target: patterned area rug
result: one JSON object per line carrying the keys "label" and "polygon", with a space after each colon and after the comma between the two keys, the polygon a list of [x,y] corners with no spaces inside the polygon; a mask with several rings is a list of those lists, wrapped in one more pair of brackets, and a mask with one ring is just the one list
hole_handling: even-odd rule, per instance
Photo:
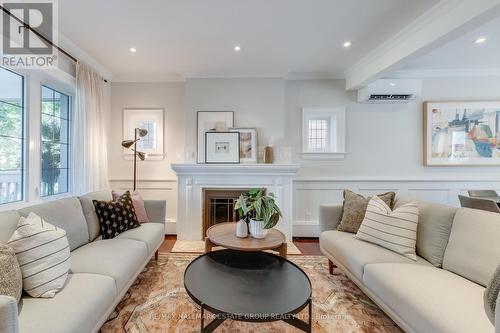
{"label": "patterned area rug", "polygon": [[[161,254],[158,261],[152,260],[140,276],[137,283],[131,287],[128,294],[117,307],[111,318],[101,329],[101,333],[157,333],[191,333],[200,332],[200,311],[198,306],[192,302],[183,287],[183,274],[186,267],[197,256],[189,254],[169,254]],[[313,287],[313,332],[324,333],[343,332],[403,332],[344,275],[337,270],[334,275],[329,275],[327,259],[319,256],[295,256],[290,259],[300,266],[310,277]],[[214,332],[223,333],[263,332],[270,333],[285,333],[300,332],[297,329],[283,322],[263,323],[247,323],[227,320]],[[303,318],[307,318],[306,309]]]}
{"label": "patterned area rug", "polygon": [[[171,251],[173,253],[204,253],[205,249],[205,241],[187,240],[176,240],[176,241]],[[292,243],[287,243],[287,253],[290,255],[298,255],[302,254],[300,250]],[[222,249],[222,247],[214,247],[213,250]]]}

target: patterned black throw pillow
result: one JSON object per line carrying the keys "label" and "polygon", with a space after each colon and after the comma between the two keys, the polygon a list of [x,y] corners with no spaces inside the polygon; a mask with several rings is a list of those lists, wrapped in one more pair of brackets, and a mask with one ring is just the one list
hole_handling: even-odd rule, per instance
{"label": "patterned black throw pillow", "polygon": [[139,223],[134,209],[130,193],[128,190],[115,201],[104,201],[92,200],[101,226],[101,231],[102,239],[110,239],[115,237],[124,231],[138,227]]}

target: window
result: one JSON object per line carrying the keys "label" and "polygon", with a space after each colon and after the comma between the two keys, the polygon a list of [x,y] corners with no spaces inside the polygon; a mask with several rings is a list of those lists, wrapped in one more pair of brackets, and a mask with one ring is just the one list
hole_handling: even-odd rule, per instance
{"label": "window", "polygon": [[69,160],[70,140],[69,142],[71,107],[71,98],[67,95],[46,86],[42,86],[41,97],[41,125],[40,129],[41,137],[41,148],[40,146],[41,163],[40,196],[44,197],[68,192],[69,168]]}
{"label": "window", "polygon": [[328,151],[329,147],[329,123],[329,119],[312,118],[308,120],[309,133],[308,136],[308,150],[321,152]]}
{"label": "window", "polygon": [[345,154],[345,108],[341,107],[329,108],[308,107],[303,109],[302,130],[302,157],[306,159],[315,159],[342,158]]}
{"label": "window", "polygon": [[24,77],[1,67],[0,68],[0,204],[23,200],[24,149]]}

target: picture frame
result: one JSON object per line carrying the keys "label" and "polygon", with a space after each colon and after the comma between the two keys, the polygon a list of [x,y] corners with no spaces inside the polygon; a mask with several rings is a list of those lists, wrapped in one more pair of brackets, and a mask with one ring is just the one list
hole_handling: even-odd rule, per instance
{"label": "picture frame", "polygon": [[431,102],[427,101],[423,105],[424,126],[423,131],[423,162],[424,166],[500,166],[500,101],[473,101]]}
{"label": "picture frame", "polygon": [[217,132],[205,132],[205,163],[210,164],[240,164],[240,133],[227,131],[224,132],[221,131]]}
{"label": "picture frame", "polygon": [[258,134],[256,128],[230,128],[229,131],[234,132],[240,132],[240,163],[258,163]]}
{"label": "picture frame", "polygon": [[197,163],[205,163],[205,141],[206,137],[205,134],[207,132],[220,131],[226,131],[230,128],[234,127],[234,111],[197,111]]}
{"label": "picture frame", "polygon": [[[147,154],[146,160],[161,160],[165,157],[164,144],[164,108],[123,108],[123,123],[122,140],[134,140],[134,128],[145,128],[148,130],[148,134],[137,142],[137,148],[138,150]],[[132,150],[123,148],[123,155],[124,159],[133,159],[134,153]]]}

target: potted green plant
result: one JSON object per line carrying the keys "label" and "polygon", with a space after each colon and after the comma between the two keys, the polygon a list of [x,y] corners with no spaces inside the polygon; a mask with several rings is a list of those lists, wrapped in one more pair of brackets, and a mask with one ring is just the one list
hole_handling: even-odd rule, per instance
{"label": "potted green plant", "polygon": [[266,193],[266,190],[261,188],[255,188],[246,193],[241,195],[236,202],[234,209],[238,211],[240,216],[244,217],[248,221],[249,218],[249,230],[252,237],[257,238],[264,238],[267,234],[267,230],[273,228],[278,222],[282,215],[280,210],[276,203],[273,193]]}

